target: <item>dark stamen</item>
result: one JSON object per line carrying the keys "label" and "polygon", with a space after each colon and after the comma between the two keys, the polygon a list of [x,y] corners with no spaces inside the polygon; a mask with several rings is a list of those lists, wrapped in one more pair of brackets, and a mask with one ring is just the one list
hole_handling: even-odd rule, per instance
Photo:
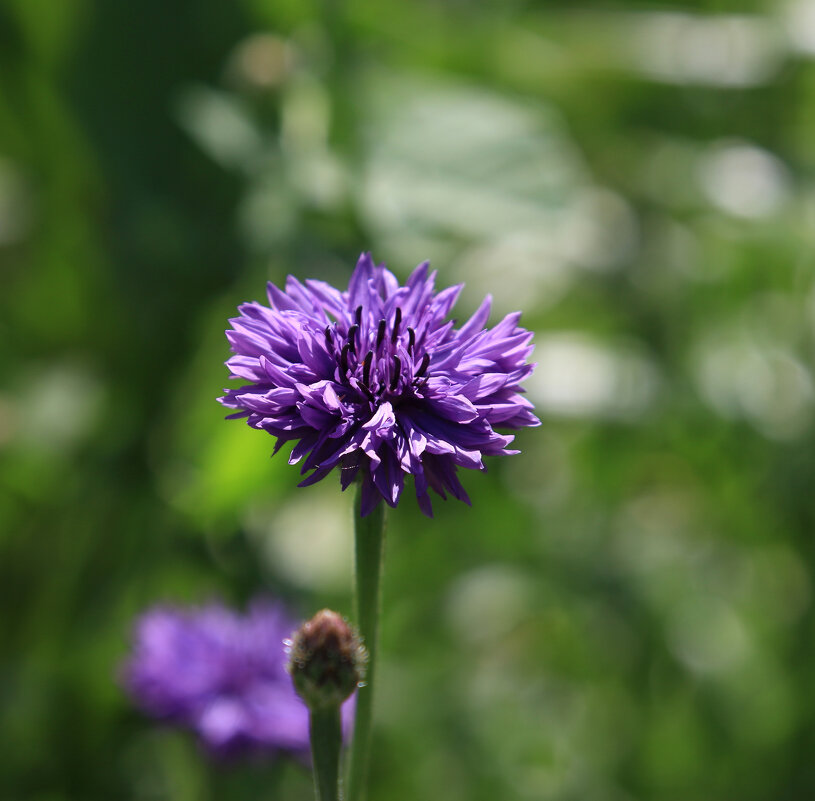
{"label": "dark stamen", "polygon": [[402,316],[402,312],[400,307],[396,307],[393,328],[391,336],[391,343],[395,343],[397,339],[401,322]]}
{"label": "dark stamen", "polygon": [[379,323],[377,332],[376,345],[375,347],[378,349],[382,342],[384,338],[385,330],[386,326],[386,322],[383,318]]}
{"label": "dark stamen", "polygon": [[361,305],[356,308],[355,313],[355,319],[357,326],[361,326],[361,319],[363,307]]}
{"label": "dark stamen", "polygon": [[426,371],[428,367],[430,359],[430,355],[427,353],[425,353],[420,364],[419,368],[414,375],[414,378],[417,379],[422,377]]}
{"label": "dark stamen", "polygon": [[356,323],[349,328],[348,335],[348,343],[350,346],[352,352],[355,352],[356,344],[355,342],[356,334],[359,328],[359,327]]}
{"label": "dark stamen", "polygon": [[349,344],[347,342],[343,347],[341,352],[340,361],[340,370],[342,374],[346,374],[348,370],[348,356],[350,348]]}
{"label": "dark stamen", "polygon": [[364,384],[360,383],[359,386],[362,391],[371,402],[375,402],[375,397],[369,388]]}
{"label": "dark stamen", "polygon": [[408,343],[407,350],[408,354],[412,355],[415,342],[415,332],[413,328],[409,326],[408,331]]}
{"label": "dark stamen", "polygon": [[373,356],[373,351],[368,351],[364,359],[363,365],[362,384],[367,386],[369,380],[370,372]]}
{"label": "dark stamen", "polygon": [[325,341],[326,347],[329,351],[333,348],[331,334],[331,329],[330,325],[325,327]]}
{"label": "dark stamen", "polygon": [[390,392],[395,390],[400,376],[401,368],[401,359],[397,356],[393,356],[393,375],[390,382],[389,386]]}

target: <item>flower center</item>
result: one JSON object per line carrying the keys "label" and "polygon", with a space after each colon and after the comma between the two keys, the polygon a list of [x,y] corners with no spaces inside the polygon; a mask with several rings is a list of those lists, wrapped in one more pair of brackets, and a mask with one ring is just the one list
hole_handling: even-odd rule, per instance
{"label": "flower center", "polygon": [[411,326],[403,327],[402,309],[397,307],[390,322],[383,318],[374,326],[363,321],[363,309],[361,305],[355,310],[354,321],[343,336],[336,323],[325,327],[326,349],[335,355],[337,362],[337,377],[340,382],[358,391],[372,402],[388,397],[398,397],[410,392],[426,383],[430,356],[417,341],[416,331]]}

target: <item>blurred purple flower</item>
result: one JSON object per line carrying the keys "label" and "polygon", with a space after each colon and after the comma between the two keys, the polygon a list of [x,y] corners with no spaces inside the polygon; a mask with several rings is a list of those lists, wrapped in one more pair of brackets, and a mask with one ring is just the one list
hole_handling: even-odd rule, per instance
{"label": "blurred purple flower", "polygon": [[275,452],[287,441],[297,441],[288,460],[292,464],[304,459],[301,473],[311,472],[300,486],[316,483],[338,466],[343,490],[359,475],[362,480],[362,516],[366,515],[382,500],[395,507],[402,492],[405,474],[413,474],[418,503],[425,514],[433,516],[428,488],[446,499],[446,491],[469,504],[469,499],[456,474],[458,467],[485,469],[481,456],[518,453],[506,447],[515,437],[498,434],[493,427],[514,428],[539,425],[519,384],[530,375],[531,333],[517,325],[521,313],[510,314],[492,329],[485,328],[491,306],[489,296],[462,328],[445,319],[457,299],[461,285],[434,292],[435,272],[428,274],[428,263],[419,264],[403,287],[383,265],[376,266],[368,253],[361,255],[346,292],[320,281],[308,280],[304,285],[290,275],[283,290],[268,284],[269,307],[253,301],[239,307],[240,316],[230,320],[233,329],[226,332],[235,355],[226,362],[234,377],[250,382],[239,388],[226,390],[220,403],[239,412],[229,417],[246,417],[249,425],[278,437]]}
{"label": "blurred purple flower", "polygon": [[[283,642],[297,627],[279,604],[267,601],[253,603],[245,616],[214,603],[194,608],[153,607],[139,617],[134,628],[132,652],[124,668],[124,683],[137,704],[150,716],[193,730],[211,750],[224,755],[247,750],[288,751],[304,756],[309,752],[308,709],[295,692],[288,672]],[[354,706],[352,700],[343,706],[344,723],[348,723]]]}

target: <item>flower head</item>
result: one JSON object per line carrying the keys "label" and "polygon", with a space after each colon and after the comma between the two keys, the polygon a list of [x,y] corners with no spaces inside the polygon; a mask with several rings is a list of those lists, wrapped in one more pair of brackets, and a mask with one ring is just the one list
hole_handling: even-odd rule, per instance
{"label": "flower head", "polygon": [[391,506],[397,505],[407,474],[413,475],[419,506],[432,517],[429,488],[445,499],[447,492],[469,504],[469,499],[456,474],[458,466],[484,470],[483,456],[518,453],[507,448],[514,436],[498,434],[496,429],[539,425],[519,384],[530,375],[531,333],[517,325],[521,313],[510,314],[492,329],[485,328],[491,306],[489,296],[461,328],[446,319],[460,292],[461,285],[434,292],[435,272],[428,274],[428,263],[419,264],[403,287],[384,265],[375,265],[368,253],[361,255],[346,292],[311,279],[304,284],[289,276],[284,290],[268,284],[269,307],[253,301],[242,305],[227,335],[235,355],[226,362],[233,376],[250,382],[239,388],[226,390],[220,403],[238,411],[230,417],[246,417],[249,425],[277,437],[275,452],[286,442],[296,441],[289,460],[293,464],[302,460],[303,487],[320,480],[336,467],[344,490],[358,475],[362,481],[362,515],[368,514],[382,499]]}
{"label": "flower head", "polygon": [[[232,753],[243,750],[288,751],[305,756],[309,751],[308,709],[295,692],[286,669],[284,642],[294,625],[280,605],[266,601],[255,603],[244,616],[217,604],[194,608],[152,607],[139,618],[134,629],[132,652],[124,669],[124,683],[140,707],[151,716],[193,730],[210,749],[219,753]],[[352,712],[347,703],[344,708],[345,718]]]}

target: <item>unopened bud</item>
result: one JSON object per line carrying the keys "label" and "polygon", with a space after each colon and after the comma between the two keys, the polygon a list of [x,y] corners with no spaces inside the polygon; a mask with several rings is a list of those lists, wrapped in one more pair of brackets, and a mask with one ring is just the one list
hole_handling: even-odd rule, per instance
{"label": "unopened bud", "polygon": [[287,642],[288,662],[287,668],[292,678],[295,689],[312,710],[339,705],[350,696],[363,679],[367,660],[367,653],[354,629],[336,612],[326,609],[319,612],[297,630]]}

